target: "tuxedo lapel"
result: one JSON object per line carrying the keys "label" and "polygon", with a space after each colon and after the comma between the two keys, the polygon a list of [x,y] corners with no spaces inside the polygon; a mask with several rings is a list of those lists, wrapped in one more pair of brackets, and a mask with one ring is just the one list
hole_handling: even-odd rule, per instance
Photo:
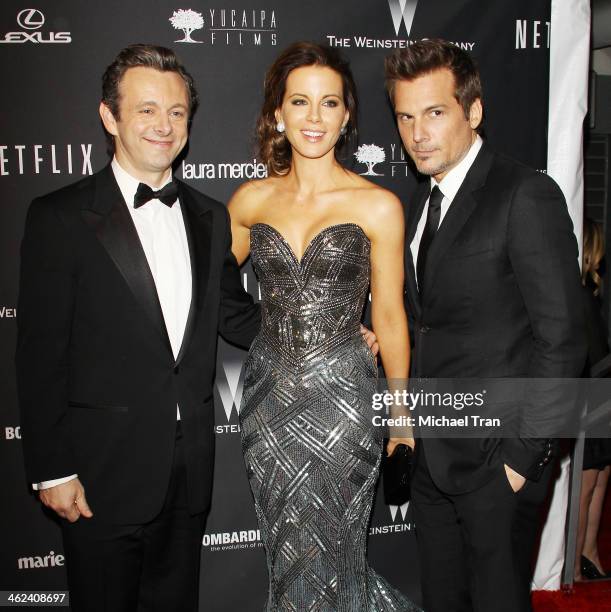
{"label": "tuxedo lapel", "polygon": [[429,181],[425,181],[418,188],[414,196],[412,204],[406,207],[406,222],[405,243],[404,247],[405,255],[405,285],[409,302],[413,306],[415,318],[420,319],[421,307],[416,277],[415,263],[412,256],[411,245],[417,230],[418,223],[420,219],[430,191],[429,185]]}
{"label": "tuxedo lapel", "polygon": [[94,199],[90,203],[85,203],[81,212],[85,222],[93,231],[115,264],[139,304],[160,335],[161,339],[168,350],[172,351],[154,280],[132,219],[110,166],[108,166],[97,175]]}
{"label": "tuxedo lapel", "polygon": [[203,305],[210,266],[211,235],[212,229],[212,213],[204,204],[197,201],[181,182],[178,182],[181,207],[189,249],[191,266],[192,288],[192,297],[189,312],[181,346],[176,362],[180,362],[184,355],[194,330],[196,315]]}
{"label": "tuxedo lapel", "polygon": [[436,269],[446,252],[452,245],[479,202],[472,194],[483,185],[491,165],[493,156],[491,152],[484,144],[468,172],[460,188],[450,206],[432,242],[427,255],[426,266],[424,277],[424,294],[428,296],[435,281]]}

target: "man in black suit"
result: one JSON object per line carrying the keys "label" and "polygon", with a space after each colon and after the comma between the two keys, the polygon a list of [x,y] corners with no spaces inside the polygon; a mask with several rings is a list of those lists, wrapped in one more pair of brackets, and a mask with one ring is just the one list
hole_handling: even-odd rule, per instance
{"label": "man in black suit", "polygon": [[27,477],[39,491],[42,502],[61,516],[72,608],[85,611],[197,610],[199,565],[205,513],[210,501],[214,447],[212,395],[218,333],[237,345],[248,346],[259,329],[260,311],[241,286],[238,267],[231,251],[230,227],[226,207],[172,178],[172,164],[187,142],[189,122],[198,101],[193,81],[171,50],[147,45],[133,45],[121,51],[104,75],[100,116],[114,148],[113,162],[95,175],[34,201],[29,209],[22,247],[17,368]]}
{"label": "man in black suit", "polygon": [[[492,151],[479,135],[482,117],[482,94],[478,71],[468,53],[445,41],[428,39],[396,52],[386,59],[386,81],[403,144],[421,174],[430,177],[406,210],[406,304],[414,340],[412,378],[558,378],[579,376],[585,353],[580,303],[577,247],[563,194],[552,179]],[[423,437],[416,441],[412,493],[426,612],[493,611],[519,612],[530,609],[529,595],[531,558],[537,532],[537,513],[544,498],[551,473],[552,441],[539,434],[550,412],[525,395],[513,417],[514,436],[467,439]]]}

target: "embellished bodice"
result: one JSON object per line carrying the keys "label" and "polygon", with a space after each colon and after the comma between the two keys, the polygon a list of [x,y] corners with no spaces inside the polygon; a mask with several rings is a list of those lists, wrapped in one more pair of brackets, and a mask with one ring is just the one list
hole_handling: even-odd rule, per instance
{"label": "embellished bodice", "polygon": [[320,231],[309,243],[300,262],[284,237],[272,226],[262,223],[251,226],[250,247],[253,266],[260,282],[262,310],[262,336],[289,354],[302,355],[341,341],[357,333],[368,292],[370,276],[370,242],[360,226],[353,223],[335,224]]}

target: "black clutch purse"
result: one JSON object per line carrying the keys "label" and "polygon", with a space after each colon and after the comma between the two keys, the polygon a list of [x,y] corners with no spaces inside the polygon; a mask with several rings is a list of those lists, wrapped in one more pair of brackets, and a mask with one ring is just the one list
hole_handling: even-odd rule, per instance
{"label": "black clutch purse", "polygon": [[383,473],[383,487],[385,503],[388,505],[401,505],[407,502],[410,498],[410,481],[412,464],[413,452],[411,448],[404,444],[400,444],[395,447],[392,455],[388,456],[384,453],[382,469]]}

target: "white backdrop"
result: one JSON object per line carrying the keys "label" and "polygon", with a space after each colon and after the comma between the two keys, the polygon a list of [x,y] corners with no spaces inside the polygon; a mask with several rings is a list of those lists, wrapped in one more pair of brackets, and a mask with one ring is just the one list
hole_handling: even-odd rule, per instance
{"label": "white backdrop", "polygon": [[[590,0],[552,0],[551,12],[550,68],[547,172],[559,184],[566,198],[581,253],[583,209],[583,123],[587,110],[588,76],[590,48]],[[565,546],[565,524],[567,505],[570,462],[567,458],[562,462],[560,475],[556,483],[549,513],[542,535],[539,555],[533,581],[533,590],[556,590],[560,588]]]}

